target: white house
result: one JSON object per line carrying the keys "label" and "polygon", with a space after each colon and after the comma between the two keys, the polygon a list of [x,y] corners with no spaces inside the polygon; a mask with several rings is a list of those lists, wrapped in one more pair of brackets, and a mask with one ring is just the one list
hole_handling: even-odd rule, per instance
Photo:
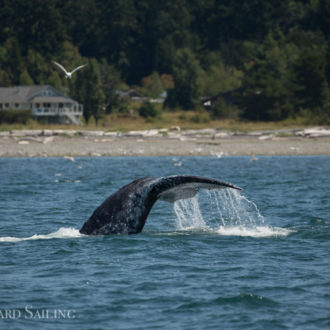
{"label": "white house", "polygon": [[66,96],[62,93],[49,85],[38,86],[40,85],[36,85],[32,86],[21,86],[0,88],[0,111],[13,109],[18,110],[29,110],[36,119],[44,119],[48,123],[70,124],[81,125],[81,118],[83,114],[83,106],[76,101]]}

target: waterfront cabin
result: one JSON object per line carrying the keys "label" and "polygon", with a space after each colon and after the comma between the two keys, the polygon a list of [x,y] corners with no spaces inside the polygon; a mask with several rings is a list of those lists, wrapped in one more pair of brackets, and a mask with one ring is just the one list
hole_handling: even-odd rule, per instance
{"label": "waterfront cabin", "polygon": [[14,110],[30,111],[32,115],[35,119],[42,120],[48,123],[59,124],[66,124],[81,125],[81,118],[83,114],[83,106],[76,101],[68,97],[50,85],[35,85],[33,86],[26,86],[4,87],[0,88],[0,111],[5,110],[9,111]]}

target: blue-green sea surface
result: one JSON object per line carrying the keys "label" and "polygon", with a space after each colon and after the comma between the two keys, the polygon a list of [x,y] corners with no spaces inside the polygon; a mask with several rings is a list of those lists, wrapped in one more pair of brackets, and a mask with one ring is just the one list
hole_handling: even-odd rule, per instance
{"label": "blue-green sea surface", "polygon": [[[252,162],[249,157],[140,157],[118,158],[0,158],[0,329],[325,329],[330,327],[330,156],[313,156],[261,157]],[[175,174],[187,174],[211,177],[232,183],[243,188],[240,192],[226,189],[217,191],[201,191],[197,197],[175,203],[157,202],[152,210],[142,233],[135,235],[119,235],[91,237],[78,234],[79,230],[94,210],[104,199],[124,185],[138,178],[150,175],[165,176]]]}

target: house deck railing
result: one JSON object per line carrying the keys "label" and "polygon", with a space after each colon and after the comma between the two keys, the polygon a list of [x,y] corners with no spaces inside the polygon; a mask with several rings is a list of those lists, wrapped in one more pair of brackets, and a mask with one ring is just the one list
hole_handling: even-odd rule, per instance
{"label": "house deck railing", "polygon": [[33,108],[32,110],[32,114],[36,116],[61,116],[61,115],[65,116],[66,114],[77,115],[82,115],[83,113],[84,112],[80,109],[64,108],[58,108],[54,107],[46,108],[38,107],[40,108]]}

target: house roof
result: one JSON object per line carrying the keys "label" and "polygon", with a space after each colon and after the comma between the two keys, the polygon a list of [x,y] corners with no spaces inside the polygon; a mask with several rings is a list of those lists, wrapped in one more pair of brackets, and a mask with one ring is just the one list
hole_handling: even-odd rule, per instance
{"label": "house roof", "polygon": [[28,90],[26,89],[16,88],[12,87],[10,88],[0,88],[0,102],[24,102],[26,99],[26,95]]}
{"label": "house roof", "polygon": [[131,89],[126,91],[120,90],[116,90],[116,93],[121,97],[128,96],[132,98],[133,97],[139,97],[143,98],[144,96],[140,93],[134,90],[135,89]]}
{"label": "house roof", "polygon": [[59,96],[37,96],[33,98],[33,102],[41,103],[45,102],[54,103],[72,103],[77,102],[67,97]]}
{"label": "house roof", "polygon": [[[28,102],[35,99],[36,97],[40,97],[45,98],[44,102],[50,102],[49,99],[52,98],[56,98],[56,102],[65,102],[60,100],[57,98],[65,99],[66,102],[71,101],[75,101],[64,95],[59,91],[49,85],[33,85],[31,86],[22,86],[8,87],[0,88],[0,103],[9,103],[16,102],[20,103],[23,102]],[[52,95],[44,95],[42,96],[38,93],[48,89],[52,90],[56,96]],[[41,102],[43,101],[38,101]]]}

